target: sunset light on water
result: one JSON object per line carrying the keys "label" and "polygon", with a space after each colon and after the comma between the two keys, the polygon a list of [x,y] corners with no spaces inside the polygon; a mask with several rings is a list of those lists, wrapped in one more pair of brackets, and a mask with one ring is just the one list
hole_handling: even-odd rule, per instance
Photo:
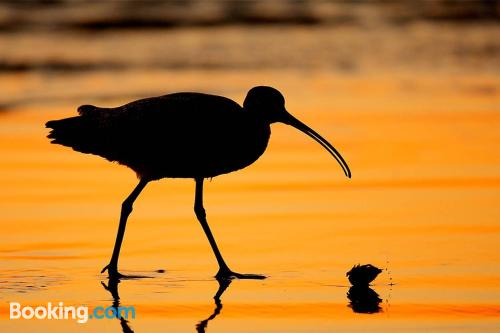
{"label": "sunset light on water", "polygon": [[[9,301],[35,306],[62,301],[67,305],[112,306],[114,301],[107,275],[99,273],[111,255],[122,201],[138,182],[133,171],[95,156],[78,153],[68,148],[50,144],[44,124],[49,120],[75,116],[78,105],[119,106],[135,99],[182,91],[196,91],[226,96],[241,104],[249,88],[264,84],[278,88],[285,97],[287,110],[331,142],[342,154],[352,170],[352,179],[347,179],[336,161],[316,142],[289,126],[274,123],[268,149],[254,164],[242,170],[205,181],[205,206],[209,223],[228,264],[237,271],[265,274],[266,280],[232,280],[217,304],[213,298],[220,286],[213,277],[218,265],[193,211],[195,181],[191,179],[165,179],[150,183],[133,206],[120,257],[121,273],[148,277],[121,280],[117,287],[120,305],[135,307],[136,317],[126,323],[133,332],[396,332],[407,331],[444,332],[495,332],[500,326],[500,256],[498,252],[500,207],[500,89],[498,51],[492,56],[475,51],[498,48],[498,23],[445,24],[414,22],[401,28],[379,24],[370,35],[364,27],[319,25],[185,27],[172,29],[106,30],[92,33],[64,31],[1,31],[0,54],[5,64],[18,60],[28,64],[52,61],[105,63],[113,57],[113,46],[121,52],[116,58],[123,67],[74,69],[3,70],[0,74],[0,209],[2,216],[0,220],[0,330],[12,332],[127,332],[120,320],[90,320],[82,325],[73,320],[9,320]],[[357,313],[348,296],[350,285],[345,273],[358,263],[375,265],[383,270],[371,286],[381,300],[375,313]],[[280,55],[278,45],[255,50],[251,61],[246,46],[264,35],[270,42],[285,41],[286,55]],[[430,56],[427,48],[409,55],[412,45],[427,45],[432,38],[439,44]],[[380,40],[379,53],[370,57],[365,45]],[[467,57],[447,50],[457,47],[459,36]],[[196,49],[209,65],[197,64],[192,52]],[[169,53],[176,44],[185,61]],[[32,45],[40,45],[36,53],[22,53]],[[349,60],[350,65],[329,64],[340,59]],[[342,55],[346,48],[354,52],[350,58]],[[228,61],[220,60],[223,48]]]}

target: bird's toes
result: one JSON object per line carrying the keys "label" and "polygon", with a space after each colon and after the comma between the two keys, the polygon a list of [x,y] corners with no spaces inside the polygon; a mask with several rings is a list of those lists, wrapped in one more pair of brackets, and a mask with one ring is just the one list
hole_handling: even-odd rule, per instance
{"label": "bird's toes", "polygon": [[108,277],[111,279],[120,279],[125,277],[126,276],[118,272],[117,267],[112,266],[108,264],[101,270],[101,273],[108,272]]}
{"label": "bird's toes", "polygon": [[234,272],[230,270],[219,270],[219,271],[215,277],[218,279],[263,279],[268,278],[264,275],[256,274],[245,274]]}
{"label": "bird's toes", "polygon": [[109,266],[110,265],[106,265],[101,271],[100,273],[103,273],[108,270]]}
{"label": "bird's toes", "polygon": [[257,279],[261,280],[262,279],[266,279],[267,277],[267,276],[259,274],[248,274],[234,273],[235,277],[239,279]]}

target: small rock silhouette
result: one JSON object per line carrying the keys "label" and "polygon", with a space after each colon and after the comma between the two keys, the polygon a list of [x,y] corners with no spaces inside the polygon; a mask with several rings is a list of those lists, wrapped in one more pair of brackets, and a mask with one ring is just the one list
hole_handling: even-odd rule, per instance
{"label": "small rock silhouette", "polygon": [[346,275],[353,286],[368,286],[382,271],[382,270],[370,264],[364,265],[358,265],[360,264],[354,266],[350,271],[346,273]]}

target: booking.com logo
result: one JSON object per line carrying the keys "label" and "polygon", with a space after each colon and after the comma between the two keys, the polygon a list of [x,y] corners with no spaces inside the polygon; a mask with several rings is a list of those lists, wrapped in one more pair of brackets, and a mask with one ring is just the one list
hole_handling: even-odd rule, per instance
{"label": "booking.com logo", "polygon": [[120,307],[108,306],[109,307],[96,306],[89,314],[89,308],[86,306],[65,306],[63,302],[59,302],[57,305],[53,305],[52,302],[48,302],[46,306],[38,306],[34,307],[30,306],[21,306],[21,304],[17,302],[10,302],[10,320],[21,319],[37,319],[41,320],[45,319],[52,320],[65,320],[72,319],[77,321],[77,323],[85,323],[90,319],[108,319],[119,318],[128,319],[129,317],[133,319],[135,318],[135,308],[132,306],[126,307],[118,306]]}

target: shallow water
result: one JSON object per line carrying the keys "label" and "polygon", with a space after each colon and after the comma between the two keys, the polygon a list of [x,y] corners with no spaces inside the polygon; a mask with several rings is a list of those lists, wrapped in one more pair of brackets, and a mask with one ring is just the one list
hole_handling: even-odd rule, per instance
{"label": "shallow water", "polygon": [[[121,305],[136,307],[137,316],[127,324],[136,332],[192,332],[206,327],[206,332],[331,332],[396,332],[405,331],[474,332],[497,331],[500,324],[500,257],[498,253],[500,206],[500,155],[498,151],[500,116],[500,82],[494,70],[459,70],[453,66],[434,71],[412,70],[412,63],[401,71],[372,68],[358,71],[328,70],[323,67],[247,69],[224,68],[175,70],[148,68],[71,72],[8,72],[1,74],[2,103],[9,106],[0,116],[0,212],[0,259],[0,330],[12,332],[122,331],[119,320],[91,320],[84,325],[69,321],[8,320],[8,302],[37,305],[62,301],[68,305],[110,306],[114,299],[101,283],[108,284],[107,277],[98,273],[110,256],[116,230],[120,204],[136,183],[134,172],[96,157],[76,153],[64,147],[49,144],[43,124],[48,120],[73,115],[78,104],[118,105],[136,97],[179,90],[198,90],[225,95],[241,102],[248,87],[264,83],[278,87],[286,97],[288,110],[330,140],[346,158],[354,174],[351,180],[345,178],[336,162],[316,143],[285,125],[274,125],[269,149],[255,164],[242,171],[212,179],[206,186],[205,203],[209,221],[227,262],[236,271],[266,274],[266,281],[233,281],[223,295],[221,312],[206,322],[216,309],[213,297],[219,286],[212,277],[217,268],[209,246],[192,210],[194,191],[193,180],[165,180],[150,184],[136,203],[128,225],[119,265],[124,273],[144,275],[149,278],[122,281],[118,286]],[[355,263],[370,263],[385,269],[372,288],[380,296],[379,312],[372,314],[355,313],[349,306],[347,272]]]}

